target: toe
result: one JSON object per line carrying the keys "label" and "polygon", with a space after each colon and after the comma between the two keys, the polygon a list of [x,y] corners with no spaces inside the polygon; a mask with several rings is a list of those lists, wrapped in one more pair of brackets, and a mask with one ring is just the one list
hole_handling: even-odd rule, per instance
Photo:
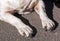
{"label": "toe", "polygon": [[22,36],[27,37],[29,37],[32,33],[32,29],[29,27],[22,27],[24,28],[20,28],[19,32]]}

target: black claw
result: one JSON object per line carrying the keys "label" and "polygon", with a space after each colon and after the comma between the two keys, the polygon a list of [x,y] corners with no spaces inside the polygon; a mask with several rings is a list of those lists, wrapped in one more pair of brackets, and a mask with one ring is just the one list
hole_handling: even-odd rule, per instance
{"label": "black claw", "polygon": [[47,31],[47,26],[45,26],[44,30]]}
{"label": "black claw", "polygon": [[25,31],[23,34],[24,38],[26,35]]}

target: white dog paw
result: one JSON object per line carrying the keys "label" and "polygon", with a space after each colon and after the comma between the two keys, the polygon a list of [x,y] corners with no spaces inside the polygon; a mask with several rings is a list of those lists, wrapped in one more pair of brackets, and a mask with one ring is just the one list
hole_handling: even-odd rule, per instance
{"label": "white dog paw", "polygon": [[18,30],[21,35],[25,37],[30,37],[28,36],[32,35],[33,31],[29,26],[21,26],[23,27],[19,28],[19,30]]}
{"label": "white dog paw", "polygon": [[45,20],[42,20],[42,24],[43,28],[45,28],[47,30],[53,29],[55,25],[53,21],[49,19]]}

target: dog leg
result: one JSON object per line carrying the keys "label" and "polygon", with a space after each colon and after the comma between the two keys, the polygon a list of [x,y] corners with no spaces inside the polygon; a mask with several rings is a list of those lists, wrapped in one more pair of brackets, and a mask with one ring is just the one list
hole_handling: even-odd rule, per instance
{"label": "dog leg", "polygon": [[53,25],[55,25],[53,21],[49,19],[47,15],[46,15],[44,3],[43,1],[39,1],[39,3],[34,7],[36,8],[34,8],[37,13],[39,14],[42,24],[43,28],[47,28],[45,29],[49,30],[55,26]]}
{"label": "dog leg", "polygon": [[23,36],[28,37],[31,33],[32,35],[32,29],[28,26],[26,25],[20,20],[16,17],[10,14],[11,13],[0,12],[0,20],[4,21],[11,24],[17,28],[19,33]]}

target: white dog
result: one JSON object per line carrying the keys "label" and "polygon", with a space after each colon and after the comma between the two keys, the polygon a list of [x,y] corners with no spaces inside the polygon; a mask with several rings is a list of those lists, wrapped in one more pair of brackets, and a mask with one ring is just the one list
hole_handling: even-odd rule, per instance
{"label": "white dog", "polygon": [[20,19],[12,15],[14,12],[18,12],[18,14],[26,14],[30,13],[30,10],[31,12],[33,8],[35,10],[37,14],[39,14],[42,24],[43,28],[47,27],[47,31],[48,30],[54,26],[55,25],[53,21],[49,19],[47,15],[46,15],[44,3],[42,0],[0,0],[0,20],[7,22],[11,24],[16,27],[21,35],[27,37],[32,34],[33,30],[28,26],[23,23]]}

